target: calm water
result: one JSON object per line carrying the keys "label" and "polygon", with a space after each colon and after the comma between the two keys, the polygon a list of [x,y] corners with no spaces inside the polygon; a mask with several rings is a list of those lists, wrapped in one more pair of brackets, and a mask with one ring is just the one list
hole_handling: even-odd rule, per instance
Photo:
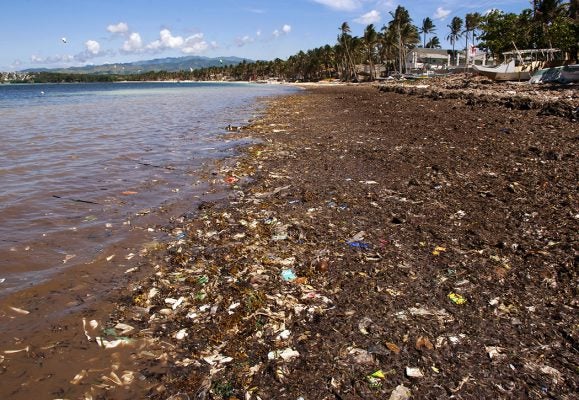
{"label": "calm water", "polygon": [[173,203],[182,202],[202,190],[197,173],[202,165],[210,160],[230,155],[238,143],[220,138],[225,126],[243,124],[255,114],[257,97],[279,94],[292,89],[270,85],[187,83],[120,83],[114,84],[0,85],[0,295],[51,277],[58,271],[71,268],[76,263],[85,263],[105,251],[106,246],[120,240],[130,220],[152,212],[158,212]]}

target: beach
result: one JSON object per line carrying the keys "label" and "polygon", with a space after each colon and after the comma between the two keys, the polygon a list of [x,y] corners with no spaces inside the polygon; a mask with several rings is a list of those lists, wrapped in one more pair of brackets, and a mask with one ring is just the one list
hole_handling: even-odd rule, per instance
{"label": "beach", "polygon": [[543,107],[510,107],[505,103],[398,90],[383,90],[371,85],[312,86],[299,93],[268,99],[266,112],[239,131],[228,133],[224,138],[239,140],[249,137],[260,141],[243,147],[241,157],[217,162],[212,177],[228,185],[227,199],[209,199],[158,227],[169,238],[148,251],[138,262],[139,273],[119,280],[99,302],[64,316],[48,329],[17,321],[35,316],[4,308],[4,316],[27,330],[4,340],[0,355],[1,397],[14,399],[37,398],[267,399],[550,398],[572,398],[577,390],[577,237],[579,217],[576,120],[569,113],[543,113]]}

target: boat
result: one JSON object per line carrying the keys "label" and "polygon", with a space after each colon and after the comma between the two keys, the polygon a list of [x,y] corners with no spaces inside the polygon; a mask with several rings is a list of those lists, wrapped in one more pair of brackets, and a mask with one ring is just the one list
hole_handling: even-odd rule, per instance
{"label": "boat", "polygon": [[482,75],[497,81],[525,81],[529,80],[535,71],[544,68],[554,60],[554,54],[561,50],[556,49],[532,49],[528,50],[516,50],[502,53],[506,61],[497,66],[492,67],[473,65],[473,69]]}
{"label": "boat", "polygon": [[548,68],[544,68],[536,71],[532,76],[529,83],[556,83],[567,84],[572,83],[579,82],[579,64],[572,64],[570,65],[560,66]]}

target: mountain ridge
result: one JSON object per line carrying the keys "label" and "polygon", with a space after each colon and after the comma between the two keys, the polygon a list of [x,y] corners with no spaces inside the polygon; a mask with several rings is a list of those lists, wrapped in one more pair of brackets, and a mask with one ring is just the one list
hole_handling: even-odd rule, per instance
{"label": "mountain ridge", "polygon": [[129,75],[142,73],[163,71],[172,72],[229,65],[236,65],[245,62],[254,62],[250,59],[232,56],[222,57],[185,56],[183,57],[174,57],[158,58],[147,60],[143,60],[132,62],[95,65],[88,65],[80,67],[56,68],[31,68],[20,71],[25,73],[40,72],[65,73],[94,74],[100,74],[104,75],[111,74]]}

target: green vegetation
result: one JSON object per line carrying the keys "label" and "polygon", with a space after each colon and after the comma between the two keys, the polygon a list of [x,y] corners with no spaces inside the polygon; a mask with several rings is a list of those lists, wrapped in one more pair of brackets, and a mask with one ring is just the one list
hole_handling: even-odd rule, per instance
{"label": "green vegetation", "polygon": [[[28,82],[101,82],[124,81],[201,80],[220,80],[253,81],[273,78],[289,81],[317,81],[327,79],[355,80],[360,74],[360,65],[367,65],[365,76],[371,80],[377,77],[374,65],[381,65],[387,73],[392,72],[405,73],[405,61],[410,50],[421,44],[425,47],[440,48],[440,40],[436,35],[427,42],[427,37],[437,30],[431,18],[425,18],[420,28],[416,26],[405,8],[399,5],[391,14],[391,20],[378,30],[372,23],[366,27],[362,37],[352,36],[350,26],[345,22],[338,28],[337,43],[297,53],[286,60],[258,61],[249,63],[244,60],[237,64],[174,72],[158,71],[130,74],[84,74],[44,72],[31,73]],[[522,10],[520,14],[510,13],[495,10],[483,16],[478,13],[468,13],[464,19],[455,15],[448,26],[448,39],[452,46],[452,55],[456,58],[456,45],[461,37],[465,37],[465,50],[469,49],[469,43],[475,44],[497,59],[501,59],[501,53],[512,49],[555,48],[562,50],[567,58],[577,58],[579,36],[578,1],[546,0],[533,0],[531,9]]]}
{"label": "green vegetation", "polygon": [[52,83],[56,82],[61,83],[82,83],[105,82],[112,82],[121,80],[118,75],[99,75],[89,74],[67,73],[43,72],[31,73],[28,82],[33,83]]}
{"label": "green vegetation", "polygon": [[514,44],[518,49],[547,48],[557,48],[565,52],[572,58],[577,58],[579,35],[579,22],[577,14],[577,1],[564,2],[560,0],[552,0],[540,1],[534,0],[532,9],[525,9],[520,14],[506,13],[496,10],[491,12],[481,19],[480,28],[482,33],[479,37],[481,41],[480,46],[487,49],[495,57],[500,57],[502,52],[512,50]]}

